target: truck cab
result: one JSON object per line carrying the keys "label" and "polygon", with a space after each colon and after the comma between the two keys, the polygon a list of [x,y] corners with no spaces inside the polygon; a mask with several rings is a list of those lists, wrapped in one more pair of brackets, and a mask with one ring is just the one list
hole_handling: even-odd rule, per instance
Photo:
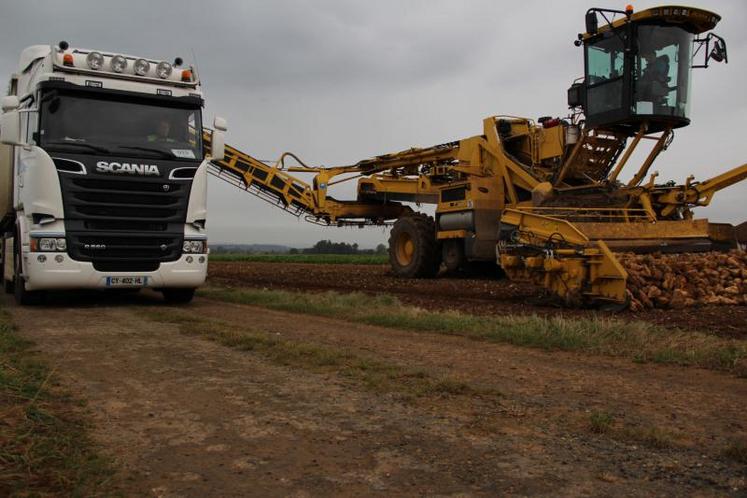
{"label": "truck cab", "polygon": [[95,288],[154,288],[162,291],[168,301],[187,302],[205,279],[207,266],[206,197],[208,160],[222,158],[224,121],[216,118],[211,155],[205,156],[202,113],[204,102],[196,69],[191,66],[131,56],[70,47],[64,41],[57,46],[32,46],[22,52],[18,72],[11,79],[9,95],[3,99],[0,138],[6,148],[0,159],[0,189],[8,192],[2,220],[5,287],[22,303],[37,302],[45,290]]}

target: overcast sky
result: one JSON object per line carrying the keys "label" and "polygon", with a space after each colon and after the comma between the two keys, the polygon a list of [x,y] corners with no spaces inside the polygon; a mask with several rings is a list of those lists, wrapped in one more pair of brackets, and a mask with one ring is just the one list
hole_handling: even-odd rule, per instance
{"label": "overcast sky", "polygon": [[[531,117],[566,114],[566,89],[583,71],[582,51],[571,43],[583,28],[583,13],[591,5],[622,9],[624,1],[511,2],[458,0],[388,1],[172,1],[15,1],[3,0],[0,21],[0,75],[6,79],[16,69],[19,52],[28,45],[68,40],[72,46],[170,60],[179,55],[188,63],[197,62],[206,98],[205,123],[218,114],[229,121],[227,142],[260,159],[274,159],[284,151],[292,151],[311,164],[337,165],[413,146],[427,146],[479,134],[484,117],[498,113]],[[724,18],[715,30],[728,41],[729,63],[694,71],[692,125],[676,132],[674,144],[654,163],[662,178],[683,181],[691,172],[701,180],[747,161],[747,141],[744,137],[747,101],[744,82],[747,78],[747,2],[699,0],[692,5],[712,10]],[[208,226],[212,242],[276,243],[304,247],[324,238],[372,247],[386,240],[387,232],[381,228],[362,229],[320,228],[297,219],[252,196],[211,177]],[[715,221],[740,222],[747,219],[747,186],[746,182],[717,194],[711,207],[697,211]],[[355,195],[352,187],[332,191],[337,198]],[[640,10],[658,3],[633,3]]]}

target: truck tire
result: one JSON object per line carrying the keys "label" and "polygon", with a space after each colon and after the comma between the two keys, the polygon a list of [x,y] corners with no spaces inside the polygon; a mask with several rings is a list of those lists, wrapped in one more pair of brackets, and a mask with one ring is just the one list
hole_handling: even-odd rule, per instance
{"label": "truck tire", "polygon": [[14,276],[13,281],[14,297],[17,304],[25,306],[37,305],[41,303],[43,299],[43,291],[28,291],[25,287],[25,282],[22,276],[22,254],[20,244],[20,237],[16,236],[14,239]]}
{"label": "truck tire", "polygon": [[14,276],[12,272],[7,276],[5,271],[6,263],[5,265],[6,249],[7,245],[9,242],[9,237],[3,237],[2,252],[2,264],[1,271],[3,282],[4,289],[6,294],[14,294]]}
{"label": "truck tire", "polygon": [[391,231],[389,241],[389,258],[391,267],[395,276],[407,278],[427,278],[434,277],[438,272],[441,262],[441,249],[436,237],[435,224],[433,218],[421,213],[412,213],[397,219]]}
{"label": "truck tire", "polygon": [[174,304],[185,304],[191,302],[194,296],[195,292],[195,288],[163,288],[162,291],[164,298],[167,303]]}

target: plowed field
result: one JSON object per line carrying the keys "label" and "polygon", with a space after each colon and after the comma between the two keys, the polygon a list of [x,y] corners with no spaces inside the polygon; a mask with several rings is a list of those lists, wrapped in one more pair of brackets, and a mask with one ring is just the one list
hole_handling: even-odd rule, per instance
{"label": "plowed field", "polygon": [[[538,298],[538,289],[529,286],[491,277],[471,278],[402,279],[394,277],[386,265],[340,265],[234,262],[210,262],[209,279],[214,285],[309,291],[365,292],[373,294],[384,293],[397,296],[401,301],[428,309],[452,309],[474,314],[524,314],[578,316],[591,316],[602,312],[591,310],[574,310],[560,308]],[[633,313],[628,311],[617,314],[618,318],[649,321],[660,325],[700,331],[726,337],[747,338],[747,306],[704,306],[683,310],[650,310]]]}

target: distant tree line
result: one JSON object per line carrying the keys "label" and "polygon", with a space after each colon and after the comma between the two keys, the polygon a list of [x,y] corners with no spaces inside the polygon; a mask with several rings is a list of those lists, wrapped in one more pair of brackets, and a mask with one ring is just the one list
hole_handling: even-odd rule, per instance
{"label": "distant tree line", "polygon": [[375,249],[360,249],[357,243],[350,244],[343,242],[336,243],[329,240],[320,240],[310,248],[298,249],[280,245],[266,244],[216,244],[211,246],[211,253],[216,254],[342,254],[383,255],[387,253],[387,247],[383,244],[378,244]]}
{"label": "distant tree line", "polygon": [[386,254],[386,245],[380,244],[374,249],[360,249],[357,243],[333,242],[329,240],[320,240],[313,246],[309,248],[299,249],[291,248],[289,254]]}

